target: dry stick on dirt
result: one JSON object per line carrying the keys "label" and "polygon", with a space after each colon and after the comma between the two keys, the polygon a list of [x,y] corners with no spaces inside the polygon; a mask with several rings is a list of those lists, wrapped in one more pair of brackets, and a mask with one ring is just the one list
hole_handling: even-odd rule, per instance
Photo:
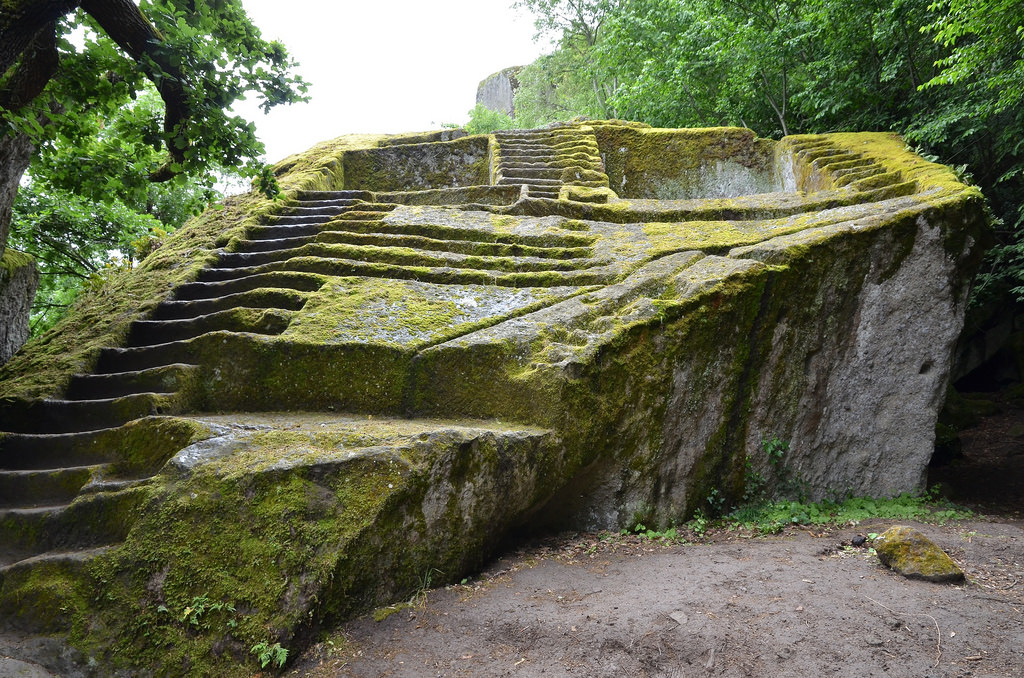
{"label": "dry stick on dirt", "polygon": [[920,613],[914,613],[898,612],[875,600],[867,596],[867,599],[885,609],[895,615],[923,617],[929,618],[935,626],[937,633],[937,641],[936,645],[937,655],[933,668],[938,666],[942,655],[941,646],[941,631],[936,619],[931,615]]}

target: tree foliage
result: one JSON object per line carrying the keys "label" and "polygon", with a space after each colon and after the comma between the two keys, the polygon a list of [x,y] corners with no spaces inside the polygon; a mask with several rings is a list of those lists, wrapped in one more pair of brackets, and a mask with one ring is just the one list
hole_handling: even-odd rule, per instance
{"label": "tree foliage", "polygon": [[306,84],[292,72],[294,64],[281,44],[265,41],[245,13],[240,0],[140,0],[4,0],[0,5],[0,253],[7,244],[9,223],[13,245],[36,256],[43,276],[33,315],[34,332],[48,327],[80,289],[109,266],[126,266],[151,237],[173,230],[218,195],[213,186],[225,174],[259,178],[268,194],[277,187],[260,158],[264,150],[253,124],[231,112],[231,106],[249,93],[260,97],[262,109],[303,100]]}
{"label": "tree foliage", "polygon": [[[991,254],[988,273],[979,279],[981,292],[1012,282],[1024,297],[1024,43],[1024,2],[1020,0],[757,0],[524,0],[519,3],[538,14],[537,28],[557,32],[554,52],[523,70],[516,106],[529,112],[531,121],[578,116],[605,117],[608,112],[661,127],[743,125],[764,136],[862,130],[894,130],[942,162],[959,167],[983,188],[996,215],[1001,243]],[[581,30],[568,9],[590,7],[582,16],[599,17],[598,29],[584,34],[591,37],[585,59],[572,61],[571,45],[580,41]],[[573,95],[581,81],[600,81],[600,107]],[[578,72],[572,76],[542,77],[547,63],[571,62]]]}

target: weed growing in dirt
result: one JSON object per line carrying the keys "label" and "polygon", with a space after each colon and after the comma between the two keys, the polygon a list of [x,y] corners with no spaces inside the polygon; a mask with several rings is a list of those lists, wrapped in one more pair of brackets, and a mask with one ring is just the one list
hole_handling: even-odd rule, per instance
{"label": "weed growing in dirt", "polygon": [[842,501],[828,500],[817,502],[783,501],[737,507],[723,519],[723,526],[751,530],[766,533],[775,533],[789,525],[855,524],[868,519],[885,519],[914,520],[939,524],[971,518],[973,513],[938,498],[936,493],[932,491],[924,495],[903,494],[893,498],[852,497]]}
{"label": "weed growing in dirt", "polygon": [[620,534],[624,536],[629,534],[633,534],[642,538],[654,541],[684,543],[687,541],[677,530],[674,526],[664,531],[658,531],[650,529],[641,523],[637,523],[632,530],[622,529]]}

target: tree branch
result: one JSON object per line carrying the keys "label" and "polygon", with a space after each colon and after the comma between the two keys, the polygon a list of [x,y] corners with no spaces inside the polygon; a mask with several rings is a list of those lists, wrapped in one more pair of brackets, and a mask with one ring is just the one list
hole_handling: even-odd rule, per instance
{"label": "tree branch", "polygon": [[150,181],[168,181],[181,171],[171,165],[183,163],[189,143],[186,132],[191,113],[186,92],[184,75],[178,67],[172,65],[161,45],[165,44],[163,38],[132,0],[82,0],[81,7],[93,17],[115,43],[137,62],[147,77],[153,82],[165,104],[164,129],[165,146],[170,156],[170,160],[150,175]]}

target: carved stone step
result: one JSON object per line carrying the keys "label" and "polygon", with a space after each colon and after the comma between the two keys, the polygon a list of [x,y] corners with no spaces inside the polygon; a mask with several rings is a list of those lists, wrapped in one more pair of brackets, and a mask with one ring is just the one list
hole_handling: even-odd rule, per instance
{"label": "carved stone step", "polygon": [[323,285],[323,279],[317,276],[290,272],[276,272],[254,275],[223,282],[195,282],[182,284],[175,288],[174,294],[177,300],[190,300],[211,299],[264,288],[306,291],[315,291]]}
{"label": "carved stone step", "polygon": [[165,301],[158,305],[151,317],[154,320],[167,320],[192,318],[232,308],[273,308],[292,311],[302,309],[307,299],[303,293],[289,289],[257,289],[210,299]]}
{"label": "carved stone step", "polygon": [[102,429],[93,431],[57,434],[37,434],[5,433],[0,438],[0,468],[7,470],[36,470],[99,464],[111,462],[116,458],[116,446],[113,442],[116,438],[116,429]]}
{"label": "carved stone step", "polygon": [[15,507],[26,508],[69,503],[92,478],[106,468],[105,464],[37,470],[0,470],[0,508],[10,508]]}
{"label": "carved stone step", "polygon": [[290,318],[289,313],[263,309],[257,311],[258,315],[240,313],[241,309],[229,309],[194,318],[175,320],[153,320],[135,321],[131,325],[127,342],[127,346],[148,346],[192,338],[210,332],[221,330],[240,332],[248,332],[271,335],[283,332],[289,324]]}
{"label": "carved stone step", "polygon": [[173,396],[154,393],[136,393],[114,398],[83,400],[60,400],[56,399],[12,402],[0,406],[0,420],[4,421],[3,427],[5,431],[17,433],[63,433],[95,430],[116,427],[129,421],[154,414],[168,413],[176,404]]}
{"label": "carved stone step", "polygon": [[172,393],[178,391],[191,379],[195,379],[201,369],[197,365],[178,363],[145,370],[102,374],[74,375],[64,396],[70,400],[112,398],[139,392],[162,393]]}
{"label": "carved stone step", "polygon": [[246,237],[252,240],[267,240],[298,237],[314,235],[320,230],[320,223],[308,223],[297,225],[264,225],[252,226],[246,230]]}
{"label": "carved stone step", "polygon": [[58,506],[0,510],[0,565],[7,566],[24,559],[50,551],[103,546],[123,541],[145,496],[138,488],[125,491],[82,496],[70,504]]}
{"label": "carved stone step", "polygon": [[317,237],[318,242],[389,247],[407,247],[431,251],[445,251],[473,255],[496,256],[525,256],[558,259],[584,258],[591,255],[593,249],[586,247],[537,246],[514,243],[486,243],[477,241],[436,239],[423,236],[374,233],[356,233],[340,231],[325,231]]}

